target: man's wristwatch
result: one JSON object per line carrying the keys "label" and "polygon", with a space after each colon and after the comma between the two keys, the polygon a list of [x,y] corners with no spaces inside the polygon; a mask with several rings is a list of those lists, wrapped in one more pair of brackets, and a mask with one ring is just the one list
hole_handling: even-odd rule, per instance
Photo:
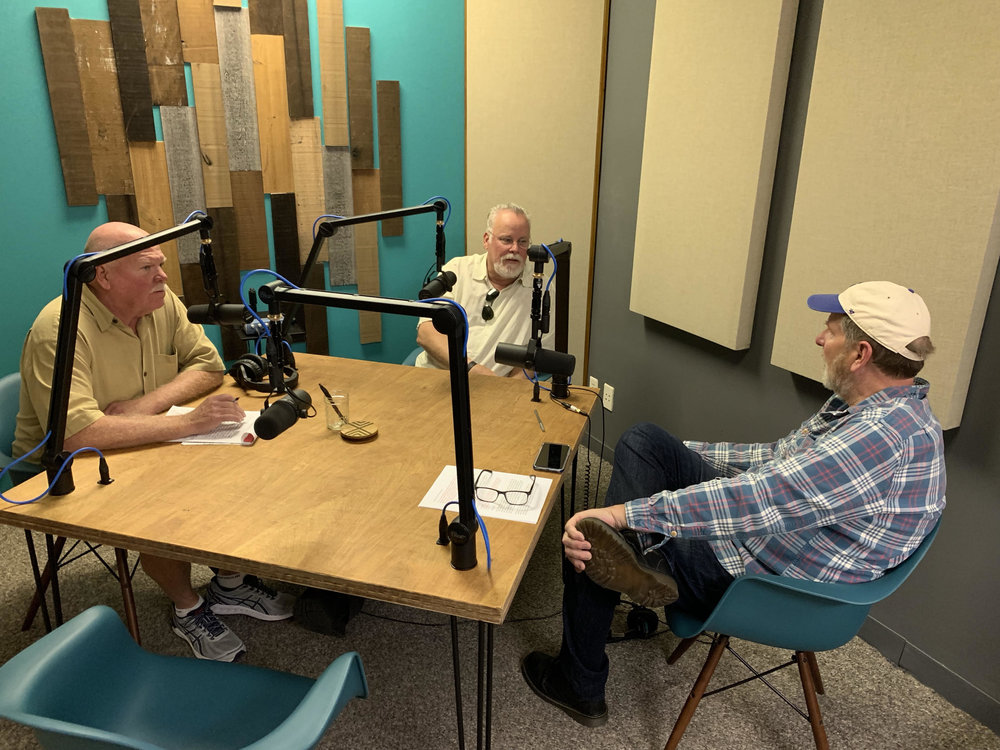
{"label": "man's wristwatch", "polygon": [[468,363],[467,367],[467,371],[471,371],[477,364],[477,362],[471,359]]}

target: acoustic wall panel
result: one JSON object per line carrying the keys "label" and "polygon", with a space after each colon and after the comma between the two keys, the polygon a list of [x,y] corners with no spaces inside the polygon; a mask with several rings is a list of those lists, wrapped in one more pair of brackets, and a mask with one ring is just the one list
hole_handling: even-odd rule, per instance
{"label": "acoustic wall panel", "polygon": [[661,0],[656,9],[635,240],[630,309],[737,351],[749,347],[798,0],[754,0],[738,3],[696,0]]}
{"label": "acoustic wall panel", "polygon": [[938,348],[921,374],[931,382],[930,402],[945,429],[959,425],[1000,249],[1000,47],[996,44],[1000,5],[970,0],[940,3],[929,0],[886,0],[874,4],[863,0],[840,0],[823,8],[771,363],[818,381],[823,368],[813,340],[825,316],[807,310],[804,299],[813,292],[838,292],[857,281],[888,279],[920,291],[932,313],[932,339]]}

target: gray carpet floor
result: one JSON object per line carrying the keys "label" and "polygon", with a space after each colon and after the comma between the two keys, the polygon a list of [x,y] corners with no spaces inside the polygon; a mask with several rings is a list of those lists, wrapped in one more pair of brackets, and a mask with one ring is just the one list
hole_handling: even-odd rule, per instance
{"label": "gray carpet floor", "polygon": [[[555,654],[560,639],[560,520],[558,506],[550,518],[515,600],[507,623],[495,629],[492,741],[496,748],[592,749],[661,748],[702,665],[708,644],[696,645],[675,666],[665,660],[678,640],[664,628],[654,638],[609,644],[611,675],[607,691],[610,719],[605,728],[585,729],[534,696],[522,681],[518,664],[525,653],[538,648]],[[240,616],[226,619],[248,645],[247,663],[314,676],[344,650],[360,652],[371,690],[369,699],[352,701],[324,736],[319,748],[457,748],[449,621],[446,616],[370,601],[348,625],[345,638],[308,632],[294,622],[264,623]],[[1000,749],[1000,737],[881,656],[876,650],[857,638],[839,650],[818,655],[827,693],[819,699],[832,748],[846,749],[948,748]],[[754,683],[708,698],[700,706],[680,746],[689,750],[724,750],[728,748],[809,748],[813,746],[809,724],[761,685]],[[0,582],[0,661],[4,661],[44,634],[40,618],[27,633],[19,628],[33,589],[22,530],[2,526],[0,544],[4,574]],[[122,611],[118,584],[90,554],[61,571],[64,613],[68,617],[100,602]],[[144,647],[156,652],[190,657],[189,648],[169,630],[167,600],[140,570],[133,580]],[[462,622],[460,628],[468,746],[474,748],[476,623]],[[0,720],[0,748],[38,748],[29,729]],[[788,656],[783,651],[736,641],[737,650],[758,668],[776,664]],[[728,654],[719,666],[712,685],[747,676],[744,668]],[[773,675],[772,681],[801,703],[797,672],[789,668]],[[195,566],[196,583],[206,585],[212,572]],[[615,625],[624,631],[624,607]],[[278,588],[297,593],[297,586],[278,584]]]}

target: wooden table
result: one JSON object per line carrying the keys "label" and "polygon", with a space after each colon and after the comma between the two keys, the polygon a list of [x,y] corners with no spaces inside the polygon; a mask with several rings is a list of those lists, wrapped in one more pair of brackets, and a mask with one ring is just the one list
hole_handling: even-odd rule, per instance
{"label": "wooden table", "polygon": [[[542,442],[562,442],[576,448],[587,422],[583,416],[564,409],[543,394],[542,402],[532,402],[532,385],[524,379],[470,377],[474,466],[496,471],[553,477],[538,524],[487,518],[493,569],[488,571],[482,533],[477,535],[478,566],[462,572],[451,567],[449,548],[436,544],[440,511],[417,506],[444,466],[456,463],[448,372],[298,353],[299,385],[310,393],[319,416],[301,420],[275,439],[248,446],[164,444],[106,453],[114,484],[98,486],[97,458],[83,453],[74,462],[75,491],[62,497],[47,497],[31,505],[4,507],[0,522],[33,530],[240,571],[307,586],[338,591],[493,624],[502,624],[560,487],[562,475],[534,472],[532,462]],[[351,444],[327,429],[319,383],[350,392],[350,418],[371,420],[380,427],[377,440]],[[247,410],[262,407],[263,395],[244,393],[227,379],[220,392],[231,392]],[[8,493],[14,499],[31,499],[44,489],[44,476],[38,476]],[[571,390],[569,402],[589,412],[596,397],[588,391]]]}

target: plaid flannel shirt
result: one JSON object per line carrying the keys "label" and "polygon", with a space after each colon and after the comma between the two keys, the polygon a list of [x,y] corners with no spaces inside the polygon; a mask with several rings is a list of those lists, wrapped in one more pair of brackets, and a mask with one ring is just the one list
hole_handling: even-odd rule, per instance
{"label": "plaid flannel shirt", "polygon": [[722,566],[735,577],[748,573],[767,573],[822,581],[859,582],[873,580],[908,556],[932,528],[944,507],[946,482],[941,429],[926,401],[929,384],[918,377],[913,385],[882,390],[852,407],[835,395],[798,429],[774,443],[685,443],[718,471],[719,477],[678,491],[667,491],[625,503],[628,526],[646,534],[708,539]]}

